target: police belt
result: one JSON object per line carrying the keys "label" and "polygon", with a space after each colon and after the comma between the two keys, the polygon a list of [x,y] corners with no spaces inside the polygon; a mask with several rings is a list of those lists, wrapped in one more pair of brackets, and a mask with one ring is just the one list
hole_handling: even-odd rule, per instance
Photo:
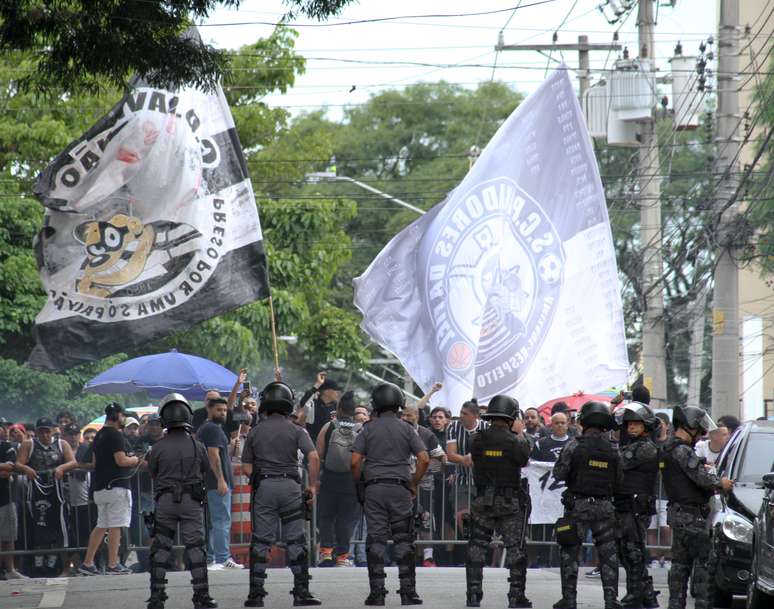
{"label": "police belt", "polygon": [[204,498],[202,488],[200,484],[186,484],[162,489],[157,492],[156,493],[154,498],[157,502],[161,496],[168,493],[173,494],[177,503],[179,499],[182,495],[186,494],[196,501],[202,501]]}
{"label": "police belt", "polygon": [[365,485],[368,486],[375,484],[386,484],[403,486],[408,488],[409,484],[409,481],[399,478],[375,478],[365,482]]}
{"label": "police belt", "polygon": [[519,487],[507,486],[483,485],[476,484],[475,487],[476,495],[479,496],[485,495],[488,491],[493,492],[494,496],[505,496],[506,498],[510,498],[518,494]]}
{"label": "police belt", "polygon": [[296,474],[292,474],[282,473],[280,474],[260,474],[256,477],[260,480],[273,479],[288,479],[300,484],[301,481],[299,476]]}

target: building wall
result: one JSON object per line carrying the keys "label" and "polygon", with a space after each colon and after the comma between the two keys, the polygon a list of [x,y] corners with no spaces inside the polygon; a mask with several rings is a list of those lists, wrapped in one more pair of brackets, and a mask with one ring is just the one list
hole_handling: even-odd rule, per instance
{"label": "building wall", "polygon": [[[739,279],[740,321],[740,387],[743,418],[747,419],[765,415],[774,415],[774,276],[762,277],[760,269],[752,266],[741,269]],[[755,86],[764,76],[750,73],[766,71],[766,58],[772,42],[769,38],[774,30],[774,20],[767,19],[772,8],[767,0],[740,0],[740,22],[742,29],[740,68],[743,72],[740,85],[752,77],[743,87],[740,93],[740,107],[743,111],[749,107],[750,116],[754,117],[757,109],[755,105],[750,107]],[[742,169],[752,162],[755,154],[754,142],[762,130],[757,127],[749,143],[744,146],[740,156]],[[745,37],[744,29],[749,25],[751,32]]]}

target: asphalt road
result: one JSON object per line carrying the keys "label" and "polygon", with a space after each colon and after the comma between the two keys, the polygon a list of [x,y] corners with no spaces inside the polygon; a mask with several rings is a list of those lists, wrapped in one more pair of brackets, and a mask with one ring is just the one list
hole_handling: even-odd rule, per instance
{"label": "asphalt road", "polygon": [[[64,608],[69,609],[143,609],[148,595],[148,574],[0,581],[0,609]],[[368,590],[366,568],[313,568],[312,593],[323,601],[323,606],[339,609],[361,609]],[[417,568],[417,587],[426,609],[463,608],[465,599],[465,577],[463,568]],[[210,572],[211,594],[223,609],[241,608],[248,590],[247,571]],[[560,596],[559,569],[529,569],[526,592],[536,609],[549,609]],[[288,569],[273,569],[268,572],[266,607],[283,609],[292,607],[292,598],[288,592],[292,586],[292,577]],[[484,596],[482,608],[506,608],[507,570],[486,568],[484,579]],[[184,572],[169,573],[167,609],[188,609],[192,607],[189,574]],[[582,568],[579,583],[578,608],[601,609],[602,593],[599,579],[584,577],[589,568]],[[392,593],[398,588],[397,569],[388,567],[388,591],[387,606],[400,607],[399,595]],[[655,585],[661,592],[661,607],[666,607],[666,569],[652,569]],[[743,598],[736,597],[735,607],[743,607]],[[688,608],[693,609],[693,601],[689,599]]]}

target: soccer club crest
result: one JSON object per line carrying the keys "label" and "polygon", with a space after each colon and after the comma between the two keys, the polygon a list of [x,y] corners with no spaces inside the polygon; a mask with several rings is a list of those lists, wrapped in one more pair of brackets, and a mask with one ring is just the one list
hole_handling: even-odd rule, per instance
{"label": "soccer club crest", "polygon": [[545,338],[558,305],[564,270],[564,255],[560,236],[541,206],[509,178],[500,177],[480,183],[465,194],[450,201],[452,208],[443,210],[445,221],[429,244],[425,280],[426,299],[438,338],[439,357],[445,373],[464,383],[470,381],[472,373],[474,395],[483,399],[513,390],[525,376]]}

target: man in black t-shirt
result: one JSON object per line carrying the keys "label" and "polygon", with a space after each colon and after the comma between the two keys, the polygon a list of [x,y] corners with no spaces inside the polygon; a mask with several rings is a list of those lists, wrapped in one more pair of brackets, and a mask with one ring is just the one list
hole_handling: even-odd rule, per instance
{"label": "man in black t-shirt", "polygon": [[214,563],[209,566],[209,570],[220,570],[224,568],[244,568],[230,557],[231,502],[233,483],[233,475],[229,451],[229,440],[222,427],[227,417],[227,399],[217,398],[209,401],[207,406],[208,419],[197,431],[197,439],[206,447],[210,466],[206,479],[207,497],[210,520],[210,533],[208,537],[208,559],[214,559]]}
{"label": "man in black t-shirt", "polygon": [[565,445],[569,442],[571,438],[568,432],[568,416],[563,412],[557,412],[551,416],[550,433],[536,441],[530,456],[531,460],[546,462],[555,462]]}
{"label": "man in black t-shirt", "polygon": [[[13,552],[17,535],[17,515],[15,503],[12,498],[12,491],[11,476],[15,468],[16,454],[16,447],[14,443],[3,440],[0,443],[0,549],[4,552]],[[11,553],[2,557],[2,562],[5,579],[21,579],[26,578],[15,570],[14,563],[14,557]]]}
{"label": "man in black t-shirt", "polygon": [[108,537],[108,563],[106,574],[122,574],[129,573],[128,569],[119,563],[118,554],[122,528],[130,526],[132,499],[129,488],[133,470],[139,463],[138,456],[129,456],[126,439],[121,430],[126,418],[125,411],[121,405],[114,402],[105,407],[105,425],[97,434],[93,443],[93,457],[94,469],[92,482],[94,491],[93,496],[98,509],[97,526],[92,530],[86,555],[77,572],[85,575],[95,575],[100,574],[94,564],[94,557],[107,531]]}

